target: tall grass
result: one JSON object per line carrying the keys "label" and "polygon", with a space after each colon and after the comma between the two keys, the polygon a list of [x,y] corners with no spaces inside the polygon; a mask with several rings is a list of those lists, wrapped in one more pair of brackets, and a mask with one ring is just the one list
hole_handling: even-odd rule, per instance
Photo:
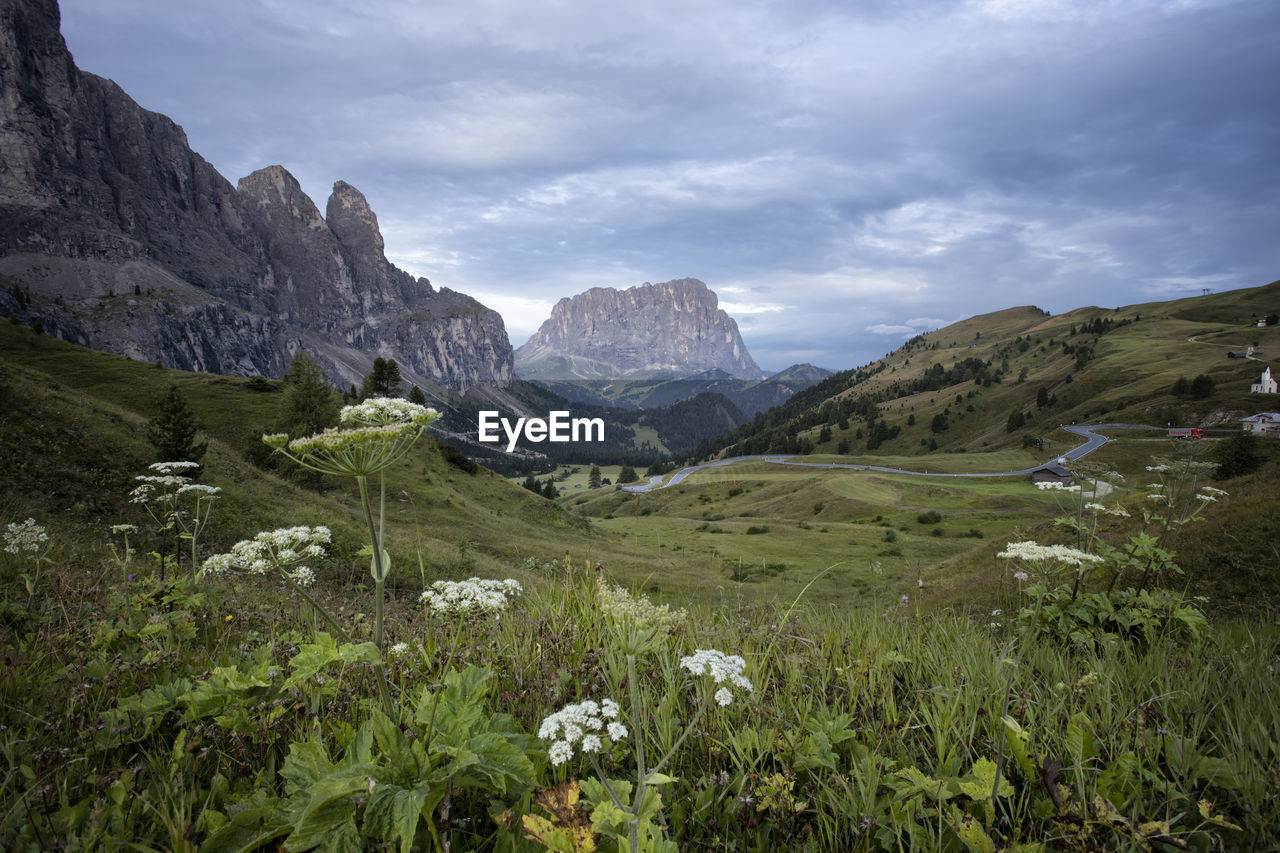
{"label": "tall grass", "polygon": [[[676,779],[662,786],[662,824],[679,849],[962,850],[987,841],[999,848],[1158,849],[1266,849],[1279,844],[1280,633],[1273,624],[1222,622],[1192,646],[1164,637],[1144,648],[1115,643],[1086,650],[1039,644],[1015,661],[1005,654],[1018,626],[989,612],[917,614],[908,606],[839,612],[803,598],[794,606],[690,607],[684,620],[636,660],[632,686],[617,626],[599,607],[595,570],[551,568],[503,615],[461,622],[428,617],[415,606],[393,603],[386,617],[387,642],[406,642],[408,652],[390,661],[392,686],[401,702],[469,665],[491,668],[485,713],[507,712],[526,733],[564,704],[596,696],[638,697],[630,712],[651,756],[665,754],[695,715],[696,698],[677,660],[701,647],[743,655],[756,690],[744,701],[705,715],[663,771]],[[7,767],[0,785],[0,845],[7,849],[194,849],[240,810],[285,796],[280,770],[297,744],[314,739],[339,749],[379,703],[371,671],[350,665],[303,689],[260,688],[215,714],[200,716],[163,697],[210,681],[218,667],[283,671],[314,634],[310,616],[263,579],[171,585],[139,577],[130,590],[113,577],[93,574],[85,555],[59,555],[32,609],[5,605],[2,745]],[[439,843],[457,849],[540,849],[520,835],[518,817],[533,810],[530,790],[510,791],[496,814],[489,793],[455,791]],[[594,774],[584,761],[553,768],[540,759],[536,788]],[[623,778],[634,769],[628,752],[601,756],[603,772]],[[357,601],[344,612],[355,636],[372,630]],[[997,762],[1006,769],[996,798],[980,792]],[[151,704],[132,702],[130,716],[116,714],[118,702],[149,694]],[[16,566],[7,561],[4,589],[17,592]],[[424,829],[412,850],[436,844]]]}

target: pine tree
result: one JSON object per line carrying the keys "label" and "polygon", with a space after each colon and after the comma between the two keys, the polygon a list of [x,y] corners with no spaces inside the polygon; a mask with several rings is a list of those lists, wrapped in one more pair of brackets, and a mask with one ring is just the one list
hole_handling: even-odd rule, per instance
{"label": "pine tree", "polygon": [[598,465],[593,465],[589,473],[588,484],[590,488],[594,489],[599,488],[602,484],[602,474]]}
{"label": "pine tree", "polygon": [[[158,412],[147,424],[146,437],[156,450],[159,461],[166,462],[186,461],[199,462],[208,448],[207,442],[195,443],[196,434],[200,427],[178,386],[171,383],[157,402]],[[200,469],[193,469],[194,473],[187,476],[198,474]]]}
{"label": "pine tree", "polygon": [[366,399],[372,397],[399,397],[402,392],[401,383],[402,379],[398,365],[394,359],[385,359],[381,357],[376,357],[373,363],[371,372],[365,376],[360,390],[360,399]]}
{"label": "pine tree", "polygon": [[408,397],[409,401],[415,404],[424,406],[427,405],[427,399],[424,393],[419,386],[415,385],[410,391]]}
{"label": "pine tree", "polygon": [[634,482],[639,479],[638,475],[634,468],[628,465],[623,467],[618,475],[617,482],[623,484]]}
{"label": "pine tree", "polygon": [[552,500],[558,497],[559,493],[558,487],[556,486],[553,478],[549,478],[542,487],[542,496]]}
{"label": "pine tree", "polygon": [[337,424],[339,413],[339,395],[327,381],[314,357],[307,353],[300,353],[292,361],[284,377],[284,392],[281,402],[276,429],[294,438],[315,434]]}

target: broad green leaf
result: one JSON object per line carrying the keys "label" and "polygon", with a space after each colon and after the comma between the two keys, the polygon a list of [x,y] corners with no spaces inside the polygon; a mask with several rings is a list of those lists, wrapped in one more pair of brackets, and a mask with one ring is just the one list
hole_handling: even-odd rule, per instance
{"label": "broad green leaf", "polygon": [[292,851],[302,851],[323,843],[327,849],[335,849],[335,839],[342,839],[344,825],[350,823],[352,827],[357,808],[355,797],[360,794],[368,794],[370,779],[363,775],[328,775],[312,785],[306,793],[307,799],[297,820],[293,831],[285,841],[285,849]]}
{"label": "broad green leaf", "polygon": [[200,846],[201,853],[246,853],[257,849],[289,833],[292,827],[272,805],[241,809],[231,819],[209,835]]}
{"label": "broad green leaf", "polygon": [[296,741],[290,744],[289,753],[279,775],[284,779],[286,795],[290,797],[305,791],[331,771],[333,766],[322,743],[316,740]]}
{"label": "broad green leaf", "polygon": [[894,773],[893,777],[904,780],[909,784],[903,785],[894,785],[897,799],[904,799],[919,793],[927,794],[940,802],[945,801],[955,796],[956,792],[949,789],[947,782],[928,776],[912,765]]}
{"label": "broad green leaf", "polygon": [[669,784],[677,781],[677,777],[673,777],[660,773],[649,773],[645,780],[645,785],[658,785]]}
{"label": "broad green leaf", "polygon": [[399,839],[401,853],[411,853],[423,807],[428,795],[427,788],[408,790],[392,784],[378,784],[374,789],[366,805],[363,818],[363,826],[366,832],[374,837],[388,841]]}
{"label": "broad green leaf", "polygon": [[[985,758],[980,758],[974,764],[968,777],[959,781],[958,786],[961,793],[976,801],[990,800],[996,781],[996,767],[995,763]],[[1014,790],[1002,773],[996,795],[1000,797],[1007,797],[1013,794]]]}
{"label": "broad green leaf", "polygon": [[303,645],[300,650],[289,662],[291,673],[286,682],[290,685],[305,682],[330,663],[339,660],[339,653],[337,645],[331,635],[326,632],[316,632],[316,642]]}

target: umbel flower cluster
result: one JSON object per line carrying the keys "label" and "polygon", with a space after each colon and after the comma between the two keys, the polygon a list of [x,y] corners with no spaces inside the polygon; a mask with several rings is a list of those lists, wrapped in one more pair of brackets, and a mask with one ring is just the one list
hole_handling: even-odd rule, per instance
{"label": "umbel flower cluster", "polygon": [[1004,551],[997,553],[998,558],[1018,559],[1032,563],[1048,563],[1055,562],[1065,565],[1080,566],[1084,563],[1103,563],[1102,557],[1063,545],[1041,545],[1033,541],[1009,542]]}
{"label": "umbel flower cluster", "polygon": [[653,628],[668,632],[687,618],[687,612],[683,609],[672,611],[668,604],[655,605],[645,596],[634,597],[623,588],[603,581],[597,590],[597,600],[602,611],[616,621],[630,623],[641,628]]}
{"label": "umbel flower cluster", "polygon": [[750,692],[754,689],[750,681],[744,676],[745,660],[739,655],[725,655],[722,651],[712,650],[696,650],[694,654],[680,659],[679,665],[694,675],[710,675],[714,683],[719,686],[714,695],[717,704],[723,707],[732,704],[734,694],[730,686]]}
{"label": "umbel flower cluster", "polygon": [[148,467],[154,474],[137,476],[133,479],[141,483],[130,492],[130,503],[147,504],[166,501],[179,495],[192,494],[198,499],[214,499],[222,489],[216,487],[193,483],[185,473],[199,467],[198,463],[185,461],[151,463]]}
{"label": "umbel flower cluster", "polygon": [[20,523],[10,523],[6,526],[4,534],[5,546],[3,550],[11,554],[18,554],[22,551],[38,551],[44,542],[48,541],[48,536],[44,528],[31,517]]}
{"label": "umbel flower cluster", "polygon": [[505,609],[510,601],[524,591],[518,580],[508,578],[502,581],[473,577],[465,581],[437,581],[419,597],[432,613],[439,615],[467,615],[496,614]]}
{"label": "umbel flower cluster", "polygon": [[382,470],[401,457],[418,439],[428,424],[440,417],[436,411],[404,400],[388,398],[372,398],[361,403],[343,408],[339,419],[344,428],[332,428],[314,435],[292,439],[284,434],[263,435],[264,443],[290,457],[300,465],[319,472],[341,476],[364,477]]}
{"label": "umbel flower cluster", "polygon": [[304,586],[314,582],[314,573],[309,567],[299,564],[306,560],[323,557],[331,536],[329,528],[324,526],[309,527],[297,526],[257,534],[253,539],[237,542],[228,553],[215,555],[205,561],[200,573],[222,573],[235,569],[239,569],[258,574],[264,574],[271,570],[278,570],[295,583]]}
{"label": "umbel flower cluster", "polygon": [[607,698],[599,702],[588,700],[567,706],[545,718],[540,726],[538,737],[552,742],[548,752],[549,761],[557,767],[572,758],[575,748],[586,754],[598,753],[605,749],[606,739],[611,746],[627,738],[629,733],[625,725],[617,721],[620,709],[616,702]]}

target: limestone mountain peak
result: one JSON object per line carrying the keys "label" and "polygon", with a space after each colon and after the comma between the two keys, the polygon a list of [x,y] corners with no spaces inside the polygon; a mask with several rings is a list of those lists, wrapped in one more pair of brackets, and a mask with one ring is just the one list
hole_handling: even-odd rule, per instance
{"label": "limestone mountain peak", "polygon": [[603,379],[630,376],[690,376],[716,368],[738,378],[759,379],[765,375],[752,359],[741,338],[736,322],[718,307],[718,296],[699,279],[685,278],[655,284],[647,282],[624,290],[600,286],[560,300],[537,332],[516,353],[517,373],[526,378],[552,379],[577,378]]}

